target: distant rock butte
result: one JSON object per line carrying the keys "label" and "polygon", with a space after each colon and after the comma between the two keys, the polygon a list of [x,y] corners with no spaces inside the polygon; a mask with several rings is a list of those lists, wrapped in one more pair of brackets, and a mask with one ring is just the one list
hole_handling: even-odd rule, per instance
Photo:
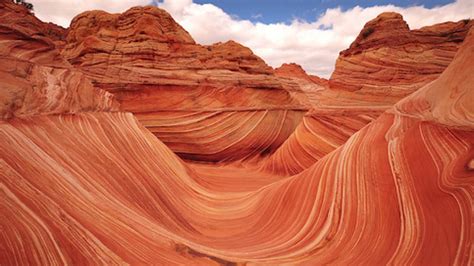
{"label": "distant rock butte", "polygon": [[416,30],[411,30],[400,14],[394,13],[382,13],[374,19],[366,23],[359,35],[347,50],[342,51],[336,62],[336,67],[329,81],[331,89],[339,89],[351,91],[356,91],[360,90],[364,93],[369,95],[382,90],[388,96],[388,100],[377,100],[383,103],[392,104],[433,80],[448,66],[472,25],[473,21],[468,19],[457,22],[448,22],[426,27]]}
{"label": "distant rock butte", "polygon": [[321,86],[327,86],[328,82],[328,80],[314,75],[311,75],[307,74],[305,70],[299,65],[295,63],[284,63],[279,67],[275,69],[275,73],[277,76],[293,78],[298,78],[307,80],[315,83]]}
{"label": "distant rock butte", "polygon": [[[140,111],[204,109],[212,110],[216,108],[233,107],[238,109],[251,107],[264,109],[273,107],[304,108],[302,104],[291,97],[288,92],[273,74],[273,70],[262,60],[253,54],[251,50],[233,41],[206,46],[196,44],[189,34],[165,11],[155,7],[135,7],[122,14],[111,14],[101,11],[91,11],[83,13],[74,18],[68,31],[65,46],[62,53],[66,59],[91,78],[96,86],[106,89],[117,95],[120,101],[124,103],[124,108],[133,111]],[[175,99],[167,99],[167,103],[155,102],[152,107],[141,104],[137,107],[130,98],[139,96],[143,92],[151,93],[163,91],[177,92],[174,98],[183,99],[178,91],[177,86],[182,89],[211,92],[217,90],[221,93],[234,90],[247,91],[254,93],[251,100],[243,93],[242,97],[232,99],[227,102],[214,102],[209,105],[208,96],[196,96],[193,101],[182,102],[178,105],[170,103]],[[277,95],[278,102],[268,99],[267,94]]]}

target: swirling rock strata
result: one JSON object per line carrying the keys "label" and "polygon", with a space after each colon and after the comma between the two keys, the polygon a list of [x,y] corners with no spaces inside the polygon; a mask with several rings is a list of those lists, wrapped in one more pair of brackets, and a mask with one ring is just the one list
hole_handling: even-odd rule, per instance
{"label": "swirling rock strata", "polygon": [[0,85],[2,89],[0,93],[0,117],[6,119],[15,116],[26,116],[40,114],[74,113],[82,111],[96,111],[117,109],[118,103],[114,102],[113,97],[110,93],[94,88],[91,82],[84,75],[77,71],[62,58],[56,46],[55,41],[60,42],[63,29],[58,26],[41,22],[20,5],[16,5],[9,1],[1,1],[0,6]]}
{"label": "swirling rock strata", "polygon": [[[233,41],[206,46],[196,44],[190,35],[165,11],[155,7],[135,7],[121,14],[110,14],[99,11],[85,12],[74,18],[68,31],[62,55],[71,63],[93,81],[95,86],[113,93],[121,104],[122,110],[133,112],[152,132],[181,155],[189,159],[205,159],[216,161],[240,159],[258,153],[255,149],[272,151],[282,143],[294,129],[293,119],[301,117],[310,106],[307,98],[295,82],[282,82],[273,73],[273,69],[267,65],[249,49]],[[231,117],[249,121],[257,119],[274,123],[276,131],[267,133],[268,126],[250,128],[232,126],[240,123]],[[216,128],[222,128],[222,132],[210,130],[203,134],[198,132],[190,134],[176,133],[173,138],[173,132],[181,132],[183,123],[188,127],[201,128],[207,123]],[[217,138],[221,141],[214,144],[216,152],[211,152],[208,141],[200,142],[195,139],[196,134],[207,140]],[[165,122],[166,128],[156,126],[172,117],[177,117],[179,121],[174,127],[172,123]],[[232,152],[239,149],[248,150],[248,154]],[[240,141],[251,135],[253,140]],[[201,121],[207,117],[214,117],[208,121]],[[228,148],[232,154],[223,151]]]}
{"label": "swirling rock strata", "polygon": [[[325,83],[318,83],[323,86],[305,90],[313,108],[305,116],[302,122],[284,144],[271,156],[265,159],[260,169],[276,173],[282,173],[286,176],[299,173],[331,151],[343,144],[349,137],[403,98],[439,76],[452,59],[473,23],[469,19],[455,23],[447,22],[411,31],[398,13],[384,13],[367,23],[350,48],[342,52],[336,64],[336,69],[329,82],[329,86]],[[315,81],[295,64],[287,64],[276,70],[277,75]],[[302,88],[309,88],[300,82]]]}
{"label": "swirling rock strata", "polygon": [[[472,218],[474,176],[469,166],[474,156],[474,126],[472,118],[473,109],[465,103],[474,93],[469,75],[474,71],[474,34],[470,34],[453,63],[438,80],[402,102],[350,137],[346,143],[297,175],[265,185],[261,180],[241,191],[227,189],[226,184],[204,185],[220,171],[200,177],[201,170],[184,162],[148,131],[129,113],[97,113],[19,118],[0,123],[0,166],[1,226],[8,229],[0,238],[4,252],[0,253],[0,260],[6,264],[103,263],[221,264],[226,263],[290,264],[472,264]],[[222,174],[232,179],[231,168],[222,167]],[[439,108],[449,108],[450,113],[438,112]],[[44,135],[57,142],[44,141]],[[443,97],[448,92],[453,98]]]}
{"label": "swirling rock strata", "polygon": [[258,164],[260,168],[263,172],[268,172],[283,176],[291,176],[300,173],[315,163],[319,160],[345,143],[351,136],[369,123],[376,119],[382,112],[369,110],[345,111],[341,110],[339,111],[323,112],[312,109],[303,117],[302,121],[286,141],[270,156],[262,159]]}
{"label": "swirling rock strata", "polygon": [[457,22],[448,22],[426,27],[416,30],[411,30],[400,14],[394,13],[383,13],[366,24],[356,39],[347,50],[342,51],[336,63],[335,70],[331,76],[329,83],[331,88],[347,90],[369,95],[382,91],[391,96],[387,99],[379,98],[380,104],[393,104],[422,86],[437,78],[449,64],[473,23],[468,19]]}
{"label": "swirling rock strata", "polygon": [[[331,101],[321,103],[302,121],[311,121],[288,139],[288,146],[302,145],[298,150],[319,146],[327,155],[314,153],[303,159],[299,169],[285,167],[284,162],[293,160],[290,153],[275,153],[284,167],[262,173],[258,166],[249,170],[237,163],[224,166],[217,164],[198,165],[185,162],[139,122],[131,112],[108,112],[110,108],[85,108],[74,101],[60,100],[61,108],[51,108],[55,104],[46,104],[47,109],[24,106],[25,113],[0,122],[0,229],[0,263],[8,265],[101,264],[175,264],[179,265],[258,264],[337,264],[378,265],[382,264],[472,265],[474,181],[474,107],[471,103],[474,96],[474,31],[470,31],[453,61],[438,79],[401,101],[388,111],[375,118],[376,114],[366,112],[365,117],[351,114],[359,105],[343,110]],[[33,68],[49,68],[53,77],[62,81],[51,92],[70,91],[75,79],[62,79],[61,70],[79,76],[64,61],[56,67],[47,64],[52,57],[42,58],[38,47],[28,53],[21,49],[30,41],[2,33],[2,50],[11,51],[12,56],[3,55],[12,65],[31,64]],[[174,111],[163,112],[162,123],[146,125],[161,130],[179,128],[179,132],[203,132],[188,124],[222,116],[219,112],[195,112],[188,118],[179,119]],[[251,123],[266,132],[271,125],[278,123],[255,110],[242,110],[243,115],[233,110],[227,114],[234,124],[253,112],[257,119]],[[9,71],[16,79],[9,89],[20,90],[23,85],[19,81],[39,80],[37,84],[44,82],[44,75]],[[316,131],[326,138],[300,137],[296,133]],[[354,134],[341,146],[330,145],[343,141],[356,128],[375,119]],[[52,55],[57,54],[52,43],[45,41],[48,45],[40,47]],[[66,95],[74,96],[100,91],[96,88]],[[320,157],[313,165],[306,160],[314,155]],[[219,137],[224,129],[210,127]],[[348,104],[360,101],[343,98]],[[324,94],[329,101],[334,94]],[[2,20],[2,28],[9,24]],[[172,34],[178,39],[184,36]]]}

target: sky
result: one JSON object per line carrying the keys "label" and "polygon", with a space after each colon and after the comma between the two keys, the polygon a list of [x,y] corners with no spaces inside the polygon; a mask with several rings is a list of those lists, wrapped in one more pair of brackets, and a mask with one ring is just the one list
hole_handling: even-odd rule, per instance
{"label": "sky", "polygon": [[341,7],[342,10],[347,10],[357,5],[363,7],[368,7],[376,5],[384,5],[393,4],[402,7],[407,7],[419,5],[423,5],[429,9],[435,6],[444,5],[454,1],[450,0],[430,0],[426,1],[418,0],[401,0],[397,1],[385,0],[371,0],[357,1],[335,0],[294,0],[290,1],[286,0],[196,0],[195,3],[200,4],[204,4],[209,3],[219,7],[232,16],[242,19],[246,19],[254,22],[271,23],[276,23],[281,22],[290,23],[295,18],[306,21],[313,21],[323,14],[327,9]]}
{"label": "sky", "polygon": [[347,48],[360,32],[365,23],[385,11],[399,12],[412,29],[448,21],[457,21],[468,18],[474,18],[474,0],[397,0],[369,0],[357,1],[335,0],[294,0],[290,1],[272,0],[114,0],[29,0],[34,6],[35,14],[44,21],[51,22],[67,27],[74,16],[84,11],[98,9],[113,13],[122,12],[133,6],[153,4],[168,11],[193,37],[198,43],[209,44],[234,40],[250,48],[270,65],[275,67],[292,62],[302,65],[308,73],[328,78],[332,72],[339,52]]}

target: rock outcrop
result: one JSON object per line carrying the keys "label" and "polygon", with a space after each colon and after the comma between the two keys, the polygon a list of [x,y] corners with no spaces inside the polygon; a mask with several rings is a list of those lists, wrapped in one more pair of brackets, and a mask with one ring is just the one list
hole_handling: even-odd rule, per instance
{"label": "rock outcrop", "polygon": [[[310,107],[308,100],[297,84],[282,82],[273,74],[273,70],[247,48],[233,41],[206,46],[196,44],[190,35],[165,11],[155,7],[135,7],[122,14],[110,14],[99,11],[86,12],[75,17],[68,31],[62,55],[73,65],[91,79],[96,87],[107,90],[116,96],[123,110],[133,112],[143,124],[177,153],[188,159],[217,161],[234,160],[253,156],[264,150],[268,152],[275,150],[294,129],[297,122]],[[245,121],[255,121],[249,127]],[[268,128],[273,128],[274,132],[268,132]],[[218,140],[210,145],[210,140]]]}
{"label": "rock outcrop", "polygon": [[[260,75],[281,85],[274,95],[271,88],[233,87],[233,91],[247,89],[235,105],[229,102],[216,103],[216,94],[206,96],[212,105],[243,109],[191,111],[196,102],[183,96],[183,106],[190,109],[133,113],[120,111],[108,90],[120,97],[123,108],[141,108],[134,93],[150,84],[149,96],[159,99],[156,89],[163,85],[152,78],[151,72],[163,72],[177,82],[186,82],[186,77],[178,75],[180,69],[139,68],[138,64],[154,64],[140,52],[135,63],[131,54],[116,57],[113,48],[109,59],[95,48],[72,60],[80,72],[61,57],[80,48],[60,38],[54,40],[42,32],[44,25],[35,28],[36,20],[10,2],[0,2],[0,90],[3,118],[0,123],[0,265],[105,264],[222,265],[264,264],[269,265],[295,264],[318,265],[335,264],[374,265],[472,265],[474,202],[474,77],[474,30],[470,30],[449,67],[435,80],[388,109],[369,105],[372,98],[351,98],[353,91],[329,89],[301,77],[249,73],[245,70],[217,69],[235,77],[256,78]],[[195,156],[207,154],[198,150],[216,144],[225,150],[223,136],[243,149],[251,148],[232,159],[246,157],[255,151],[266,153],[270,144],[286,141],[272,156],[252,158],[264,164],[251,164],[247,161],[228,164],[185,162],[169,147],[153,134],[154,126],[169,134],[169,144],[181,133],[198,144],[193,147],[186,141],[182,150],[198,152]],[[315,86],[309,101],[313,106],[292,135],[290,130],[299,120],[290,116],[290,108],[269,109],[280,100],[285,104],[300,103],[311,87]],[[123,45],[130,37],[105,38],[116,31],[117,16],[93,11],[110,19],[102,20],[96,37]],[[163,15],[158,34],[194,46],[188,35]],[[140,19],[125,20],[128,26],[144,18],[143,27],[153,23],[144,12],[162,12],[153,8],[135,8],[128,12],[141,14]],[[308,84],[307,88],[291,91],[290,84]],[[221,80],[209,82],[209,92],[215,86],[228,84]],[[253,110],[255,101],[267,104],[264,110]],[[275,97],[268,101],[261,98],[260,89]],[[227,158],[238,151],[229,149],[218,158]],[[120,87],[109,87],[114,71],[120,71],[113,83]],[[169,107],[164,100],[156,105],[161,108]],[[170,96],[160,95],[172,99],[172,87],[166,87]],[[198,89],[191,77],[189,88]],[[31,34],[17,25],[28,25]],[[77,63],[86,57],[93,61]],[[248,132],[243,139],[239,129]],[[101,66],[106,76],[99,76]]]}
{"label": "rock outcrop", "polygon": [[315,83],[321,86],[327,86],[328,84],[328,80],[319,77],[314,75],[308,75],[304,69],[299,65],[295,63],[284,63],[279,67],[275,69],[275,74],[278,76],[292,78],[298,78],[310,81]]}
{"label": "rock outcrop", "polygon": [[[342,52],[336,64],[336,69],[329,82],[329,86],[323,86],[317,89],[307,90],[308,97],[314,108],[305,115],[302,122],[284,144],[270,157],[265,159],[261,167],[266,171],[277,173],[285,173],[286,176],[299,173],[347,141],[349,137],[373,120],[397,102],[439,76],[451,61],[473,23],[467,19],[456,23],[448,22],[410,31],[402,16],[396,13],[384,13],[367,23],[357,38],[348,49]],[[303,72],[293,65],[285,65],[284,75],[304,78]]]}
{"label": "rock outcrop", "polygon": [[74,69],[67,61],[63,60],[54,42],[60,40],[64,30],[58,26],[43,23],[36,18],[23,6],[14,4],[9,1],[1,1],[0,7],[0,118],[7,119],[16,116],[25,116],[41,114],[75,113],[81,111],[90,111],[113,110],[118,108],[118,103],[113,100],[113,96],[107,92],[93,87],[91,82],[82,74]]}
{"label": "rock outcrop", "polygon": [[380,105],[392,104],[438,77],[449,64],[473,23],[473,21],[468,19],[457,22],[447,22],[411,31],[399,13],[382,13],[376,18],[368,22],[348,49],[341,52],[336,64],[335,70],[331,76],[329,83],[331,88],[352,91],[357,91],[361,94],[376,95],[381,91],[389,96],[384,99],[377,99]]}
{"label": "rock outcrop", "polygon": [[[96,113],[16,118],[0,124],[0,167],[1,227],[7,228],[1,238],[3,250],[0,260],[6,264],[125,264],[235,264],[239,263],[278,264],[453,264],[470,265],[473,240],[471,231],[473,215],[472,170],[469,166],[474,155],[474,129],[470,107],[464,103],[473,96],[472,83],[463,81],[474,71],[474,34],[470,34],[450,67],[438,80],[384,114],[355,134],[344,144],[298,175],[265,184],[258,178],[258,184],[245,184],[251,191],[228,190],[239,183],[223,180],[219,184],[210,172],[204,177],[190,165],[182,161],[129,113]],[[214,175],[232,176],[230,168],[215,168]],[[213,186],[203,184],[208,180],[216,182]],[[447,107],[453,113],[438,112]],[[443,97],[445,93],[451,94],[452,98]]]}

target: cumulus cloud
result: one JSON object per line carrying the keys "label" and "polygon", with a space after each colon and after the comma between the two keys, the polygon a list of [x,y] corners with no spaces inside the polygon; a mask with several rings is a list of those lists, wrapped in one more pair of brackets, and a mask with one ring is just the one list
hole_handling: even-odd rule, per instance
{"label": "cumulus cloud", "polygon": [[[474,17],[474,2],[470,0],[461,0],[442,6],[431,8],[426,8],[422,6],[415,6],[404,8],[392,5],[376,6],[364,8],[357,6],[347,10],[339,8],[327,9],[320,17],[316,17],[313,21],[304,21],[295,19],[289,24],[281,23],[265,24],[237,18],[232,16],[217,6],[210,4],[197,4],[190,0],[165,0],[154,1],[157,5],[166,10],[192,35],[197,42],[204,44],[210,44],[221,41],[234,40],[249,47],[269,64],[276,67],[286,62],[295,62],[302,65],[309,73],[328,78],[333,70],[335,61],[340,51],[346,49],[359,33],[365,23],[382,12],[391,11],[401,13],[411,29],[446,21],[457,21],[462,19]],[[103,9],[110,12],[121,12],[134,5],[145,5],[151,2],[144,0],[120,1],[107,0],[103,1],[87,0],[83,1],[59,0],[33,0],[36,14],[45,21],[51,21],[66,26],[74,15],[83,11],[93,9]]]}
{"label": "cumulus cloud", "polygon": [[90,10],[104,10],[113,13],[117,13],[125,11],[131,7],[150,4],[150,0],[125,0],[127,1],[109,0],[100,1],[94,0],[27,0],[34,5],[34,11],[36,16],[43,21],[55,23],[64,27],[68,27],[72,18],[73,18],[80,13]]}

